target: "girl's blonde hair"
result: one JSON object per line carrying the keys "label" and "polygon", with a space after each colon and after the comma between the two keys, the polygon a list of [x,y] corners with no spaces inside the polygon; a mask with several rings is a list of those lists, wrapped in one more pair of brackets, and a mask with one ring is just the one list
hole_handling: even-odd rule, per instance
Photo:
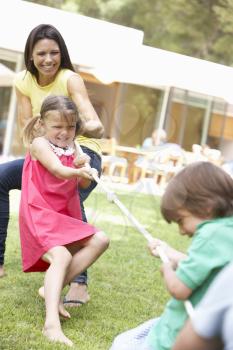
{"label": "girl's blonde hair", "polygon": [[41,128],[40,121],[46,119],[46,114],[51,111],[58,111],[63,119],[64,118],[66,122],[71,123],[76,122],[76,131],[75,135],[77,135],[82,127],[82,122],[79,115],[77,108],[75,104],[72,100],[65,96],[52,96],[52,95],[45,98],[41,106],[40,115],[35,116],[30,120],[26,126],[23,131],[23,141],[26,146],[30,145],[32,141],[35,137],[43,136],[43,129]]}
{"label": "girl's blonde hair", "polygon": [[213,218],[229,216],[233,216],[233,179],[222,169],[209,162],[196,162],[187,166],[170,181],[162,198],[161,205],[161,211],[163,216],[167,222],[177,222],[178,218],[179,218],[178,211],[184,209],[201,218]]}

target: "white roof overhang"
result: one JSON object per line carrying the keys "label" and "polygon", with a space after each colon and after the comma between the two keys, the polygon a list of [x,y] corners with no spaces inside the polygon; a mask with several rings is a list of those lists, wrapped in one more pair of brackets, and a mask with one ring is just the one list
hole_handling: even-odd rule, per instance
{"label": "white roof overhang", "polygon": [[99,66],[90,70],[98,79],[106,83],[110,83],[116,81],[141,85],[154,88],[163,88],[170,86],[179,88],[225,99],[231,101],[233,100],[233,91],[232,87],[233,81],[233,68],[223,65],[171,52],[142,45],[134,50],[130,50],[124,55],[119,56],[116,65],[111,60],[104,62]]}

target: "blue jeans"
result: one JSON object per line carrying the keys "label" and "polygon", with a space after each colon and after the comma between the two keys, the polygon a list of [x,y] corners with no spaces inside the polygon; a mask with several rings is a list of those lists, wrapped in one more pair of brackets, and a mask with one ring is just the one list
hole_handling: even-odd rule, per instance
{"label": "blue jeans", "polygon": [[[87,154],[90,158],[90,166],[98,171],[99,177],[101,174],[101,157],[95,152],[88,148],[84,146],[80,146],[85,154]],[[87,198],[91,192],[96,186],[98,184],[94,181],[92,181],[89,187],[85,189],[80,189],[79,191],[80,199],[80,203],[82,214],[83,221],[87,222],[87,220],[84,208],[83,203]],[[88,281],[87,275],[87,271],[84,271],[83,273],[76,277],[73,281],[73,282],[83,284],[87,284],[87,279]]]}
{"label": "blue jeans", "polygon": [[[15,189],[21,190],[22,168],[23,170],[24,159],[18,159],[13,161],[1,164],[0,165],[0,265],[4,265],[5,244],[7,235],[7,231],[9,219],[9,191]],[[98,172],[101,173],[101,157],[93,151],[86,147],[82,147],[84,152],[88,154],[91,158],[90,163],[91,166],[97,169]],[[97,185],[94,180],[89,187],[84,190],[80,189],[80,201],[83,221],[87,221],[83,205],[83,201],[87,198],[90,193],[95,187]],[[79,283],[83,283],[87,284],[87,271],[81,274],[75,278],[74,282]]]}

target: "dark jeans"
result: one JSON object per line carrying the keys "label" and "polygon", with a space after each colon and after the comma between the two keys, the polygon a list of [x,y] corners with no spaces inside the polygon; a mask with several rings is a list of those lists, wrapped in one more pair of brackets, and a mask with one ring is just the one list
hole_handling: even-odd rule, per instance
{"label": "dark jeans", "polygon": [[[81,146],[83,152],[87,154],[90,158],[90,166],[98,171],[99,177],[101,174],[101,157],[95,152],[88,148],[84,146]],[[79,191],[81,208],[83,221],[87,222],[87,220],[84,208],[83,203],[87,198],[93,189],[96,187],[97,183],[94,181],[92,181],[89,187],[85,189],[80,189]],[[88,281],[87,275],[87,271],[84,271],[83,273],[76,277],[73,281],[73,282],[87,284],[87,279]]]}
{"label": "dark jeans", "polygon": [[[13,189],[21,189],[21,182],[24,159],[18,159],[13,161],[1,164],[0,165],[0,265],[4,265],[5,244],[7,235],[7,231],[9,219],[9,191]],[[98,154],[86,147],[82,147],[83,151],[91,157],[90,163],[91,167],[96,168],[100,176],[101,170],[101,158]],[[87,189],[80,189],[80,201],[83,221],[87,221],[84,209],[83,202],[89,195],[90,193],[97,185],[94,180]],[[74,282],[81,283],[87,283],[87,271],[81,274],[75,278]]]}

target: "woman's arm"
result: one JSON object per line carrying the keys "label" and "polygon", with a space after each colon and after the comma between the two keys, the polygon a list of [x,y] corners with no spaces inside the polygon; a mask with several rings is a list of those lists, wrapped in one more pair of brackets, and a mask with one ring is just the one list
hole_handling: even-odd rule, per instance
{"label": "woman's arm", "polygon": [[27,123],[32,117],[32,106],[30,100],[30,98],[24,95],[16,88],[15,88],[17,100],[17,112],[18,124],[21,132]]}
{"label": "woman's arm", "polygon": [[84,123],[82,134],[88,137],[99,138],[103,137],[104,132],[104,128],[101,122],[90,101],[82,78],[78,74],[74,74],[69,78],[67,87],[70,95],[72,99],[75,103],[78,109],[80,116]]}
{"label": "woman's arm", "polygon": [[38,137],[33,140],[30,150],[31,154],[33,158],[38,160],[47,170],[55,176],[62,179],[69,179],[77,177],[82,177],[86,179],[90,182],[92,179],[90,168],[85,167],[78,169],[65,166],[61,163],[59,159],[54,153],[50,147],[47,140],[42,137]]}

